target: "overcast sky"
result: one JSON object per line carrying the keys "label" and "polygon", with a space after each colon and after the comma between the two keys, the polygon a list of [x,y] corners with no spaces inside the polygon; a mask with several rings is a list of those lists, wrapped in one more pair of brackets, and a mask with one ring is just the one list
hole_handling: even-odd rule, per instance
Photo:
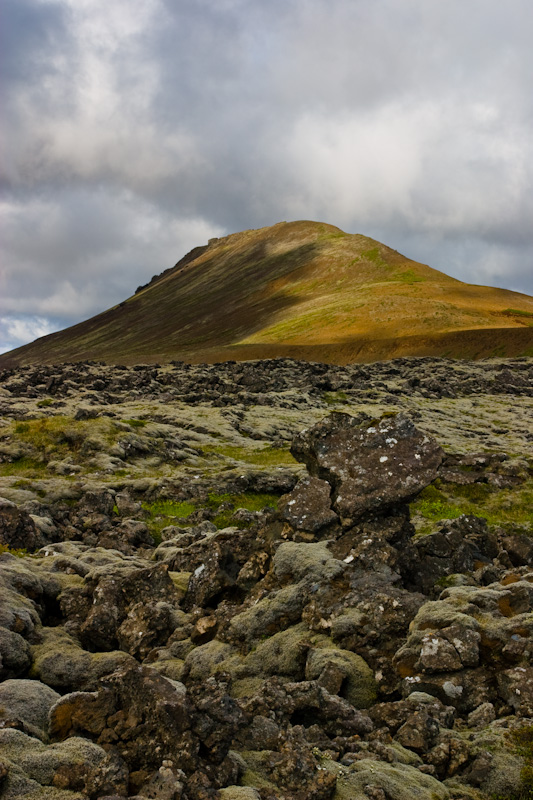
{"label": "overcast sky", "polygon": [[533,7],[528,0],[289,0],[3,0],[0,15],[0,73],[3,170],[1,180],[0,352],[109,308],[210,237],[293,219],[316,219],[374,237],[413,258],[467,281],[498,286],[533,294]]}

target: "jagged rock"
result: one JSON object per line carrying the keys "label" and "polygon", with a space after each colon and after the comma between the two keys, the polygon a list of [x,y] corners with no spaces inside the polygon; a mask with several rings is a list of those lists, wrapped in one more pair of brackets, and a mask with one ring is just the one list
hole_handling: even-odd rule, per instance
{"label": "jagged rock", "polygon": [[309,476],[300,480],[296,487],[282,499],[279,505],[279,511],[282,518],[290,525],[297,530],[307,531],[314,533],[338,520],[338,516],[331,507],[331,487],[329,483],[316,477]]}
{"label": "jagged rock", "polygon": [[106,530],[99,534],[97,541],[97,546],[113,549],[129,554],[133,554],[138,549],[142,547],[148,548],[153,547],[155,543],[153,538],[149,533],[147,525],[143,521],[131,519],[125,519],[116,527],[112,529]]}
{"label": "jagged rock", "polygon": [[520,716],[529,718],[533,716],[533,668],[528,665],[518,666],[512,669],[505,670],[497,675],[499,690],[501,696],[515,711]]}
{"label": "jagged rock", "polygon": [[501,541],[502,546],[508,556],[512,566],[533,566],[533,538],[525,531],[521,533],[513,533],[502,536]]}
{"label": "jagged rock", "polygon": [[[131,665],[108,675],[96,692],[78,692],[64,696],[50,710],[50,730],[52,738],[69,741],[71,736],[80,733],[104,745],[111,745],[118,752],[137,782],[145,787],[158,785],[162,778],[160,767],[169,761],[173,768],[194,776],[199,768],[207,769],[216,783],[216,770],[220,769],[222,773],[232,768],[226,761],[232,739],[245,720],[243,713],[237,704],[227,694],[227,684],[222,680],[209,679],[200,686],[190,686],[188,692],[184,685],[167,679],[154,670],[138,665]],[[181,784],[181,773],[172,772],[175,779]]]}
{"label": "jagged rock", "polygon": [[191,720],[191,709],[183,686],[177,685],[150,669],[132,664],[110,674],[96,692],[77,692],[63,696],[50,711],[50,730],[53,740],[63,740],[75,734],[82,734],[103,743],[114,744],[131,770],[146,769],[150,771],[157,770],[164,759],[174,760],[178,756],[178,766],[189,770],[194,768],[198,744],[190,730]]}
{"label": "jagged rock", "polygon": [[83,587],[70,593],[66,607],[66,597],[63,604],[65,612],[73,613],[72,619],[79,619],[79,634],[84,644],[96,649],[113,650],[120,645],[131,649],[136,653],[164,643],[173,629],[172,606],[178,604],[183,595],[177,589],[168,574],[168,567],[162,563],[145,569],[132,568],[125,565],[113,569],[105,568],[88,574]]}
{"label": "jagged rock", "polygon": [[416,542],[420,564],[413,577],[416,587],[428,594],[438,580],[445,576],[460,573],[468,573],[490,563],[498,556],[499,548],[496,536],[488,530],[486,520],[476,517],[463,515],[455,520],[441,521],[439,530],[423,537]]}
{"label": "jagged rock", "polygon": [[359,426],[355,418],[336,412],[322,422],[298,435],[292,445],[291,452],[296,459],[305,463],[311,475],[326,480],[332,487],[333,507],[346,525],[368,513],[384,514],[393,506],[410,501],[435,478],[443,456],[442,450],[434,440],[417,430],[410,420],[402,416],[384,418],[374,425]]}
{"label": "jagged rock", "polygon": [[46,540],[29,514],[21,509],[17,508],[13,503],[0,498],[0,544],[15,549],[24,549],[29,552],[33,552],[43,546]]}

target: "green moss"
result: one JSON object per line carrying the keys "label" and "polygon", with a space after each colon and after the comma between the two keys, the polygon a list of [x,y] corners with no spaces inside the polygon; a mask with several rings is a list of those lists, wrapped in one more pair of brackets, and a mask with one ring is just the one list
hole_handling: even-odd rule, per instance
{"label": "green moss", "polygon": [[261,466],[273,466],[295,464],[296,462],[292,456],[288,449],[269,447],[259,449],[248,448],[231,445],[215,445],[203,447],[205,453],[215,453],[239,461],[250,464]]}
{"label": "green moss", "polygon": [[519,525],[526,532],[533,529],[533,481],[530,479],[519,486],[500,490],[491,485],[478,483],[465,485],[445,484],[432,485],[423,490],[416,501],[410,505],[412,514],[429,521],[434,522],[444,519],[454,519],[464,514],[486,518],[488,525],[496,525],[512,529]]}
{"label": "green moss", "polygon": [[21,558],[29,555],[27,550],[24,548],[11,548],[8,546],[0,543],[0,554],[5,553],[10,553],[10,554]]}
{"label": "green moss", "polygon": [[9,462],[0,464],[0,476],[20,476],[26,478],[37,478],[42,477],[47,474],[47,466],[45,462],[28,456],[24,456]]}
{"label": "green moss", "polygon": [[145,427],[147,423],[146,420],[134,418],[132,419],[126,419],[120,420],[124,423],[127,424],[131,427],[136,428],[141,428]]}
{"label": "green moss", "polygon": [[341,403],[345,403],[349,402],[347,394],[343,391],[338,391],[334,392],[324,392],[323,397],[324,401],[329,405]]}
{"label": "green moss", "polygon": [[423,282],[424,278],[419,275],[412,269],[409,269],[402,272],[395,274],[394,278],[399,281],[406,284],[411,285],[418,282]]}
{"label": "green moss", "polygon": [[519,309],[507,308],[501,313],[511,316],[519,316],[524,317],[533,318],[533,312],[524,311]]}
{"label": "green moss", "polygon": [[[215,525],[219,528],[227,527],[233,524],[232,519],[235,509],[240,508],[250,511],[261,511],[266,507],[270,507],[277,508],[279,498],[277,495],[262,493],[222,494],[210,493],[208,496],[207,506],[217,511],[222,504],[228,504],[228,508],[219,512],[212,520]],[[240,522],[238,527],[247,527],[246,523]]]}
{"label": "green moss", "polygon": [[166,527],[176,523],[176,519],[181,519],[186,518],[196,510],[196,506],[186,501],[158,500],[151,503],[146,502],[142,504],[143,510],[147,512],[149,516],[146,522],[150,533],[154,539],[156,544],[161,544],[161,531]]}
{"label": "green moss", "polygon": [[524,760],[524,765],[521,772],[521,776],[522,786],[520,792],[516,797],[508,800],[533,800],[533,725],[523,727],[511,732],[510,737],[516,751]]}

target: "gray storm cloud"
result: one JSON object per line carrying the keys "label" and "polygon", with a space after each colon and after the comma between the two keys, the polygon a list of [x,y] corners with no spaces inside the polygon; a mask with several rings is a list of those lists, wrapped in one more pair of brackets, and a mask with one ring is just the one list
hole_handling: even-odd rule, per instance
{"label": "gray storm cloud", "polygon": [[533,167],[531,75],[533,56],[530,45],[531,11],[527,0],[450,0],[440,3],[417,0],[273,0],[269,4],[251,0],[4,0],[0,76],[4,105],[4,169],[1,180],[3,266],[0,275],[0,348],[4,350],[103,310],[131,294],[138,285],[177,261],[187,250],[212,236],[298,218],[318,219],[378,238],[409,256],[467,281],[497,285],[533,294]]}

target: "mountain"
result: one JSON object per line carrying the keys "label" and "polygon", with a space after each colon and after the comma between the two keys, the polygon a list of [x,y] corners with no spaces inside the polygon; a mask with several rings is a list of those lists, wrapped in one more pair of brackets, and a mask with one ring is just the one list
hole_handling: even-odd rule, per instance
{"label": "mountain", "polygon": [[501,289],[467,284],[410,259],[366,236],[348,234],[333,225],[301,220],[229,235],[198,247],[122,303],[90,319],[0,356],[0,366],[63,362],[93,359],[128,364],[181,360],[196,363],[286,356],[335,363],[367,361],[407,355],[428,355],[473,358],[497,356],[533,355],[533,297]]}

